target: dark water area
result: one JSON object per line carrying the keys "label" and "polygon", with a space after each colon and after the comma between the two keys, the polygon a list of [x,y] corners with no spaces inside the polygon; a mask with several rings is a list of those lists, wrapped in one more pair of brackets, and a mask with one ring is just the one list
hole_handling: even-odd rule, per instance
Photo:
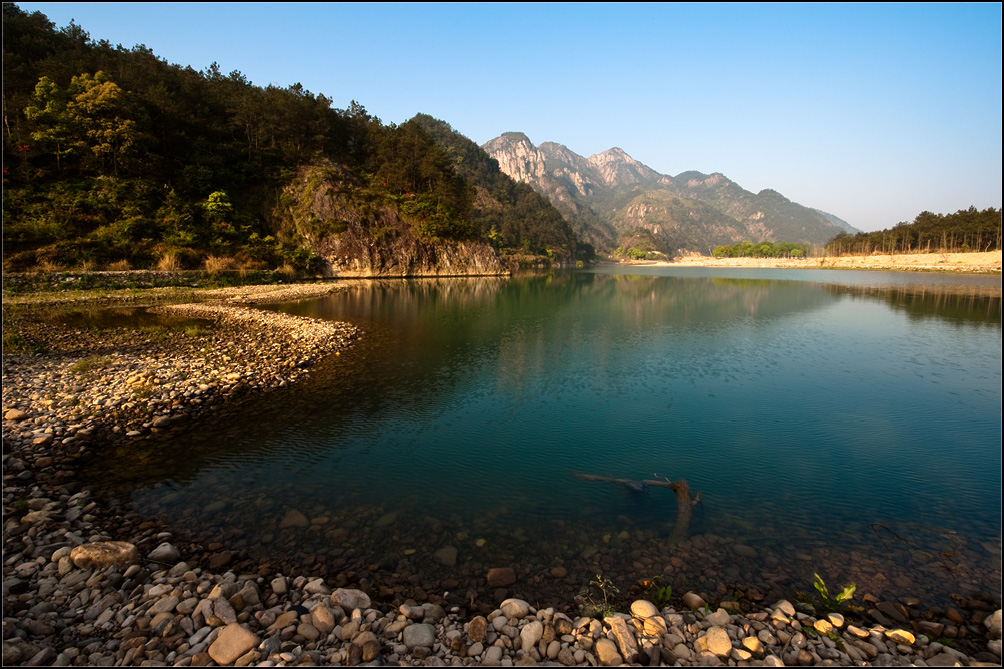
{"label": "dark water area", "polygon": [[[325,362],[307,383],[242,405],[147,446],[110,453],[98,465],[103,481],[127,494],[134,508],[206,543],[219,542],[251,559],[295,566],[348,583],[441,595],[448,601],[493,601],[498,592],[484,583],[488,568],[514,567],[518,580],[507,592],[542,602],[567,601],[599,573],[625,593],[656,577],[680,595],[689,589],[723,598],[811,591],[812,574],[886,598],[912,596],[943,605],[953,593],[1001,594],[1001,277],[791,270],[705,270],[641,267],[500,278],[357,281],[334,296],[273,307],[286,313],[351,322],[364,332],[353,348]],[[684,479],[700,494],[686,542],[669,544],[678,504],[671,490],[582,480],[575,472],[625,479]],[[456,548],[455,559],[436,551]]]}
{"label": "dark water area", "polygon": [[94,307],[62,309],[46,318],[64,327],[96,331],[118,328],[146,330],[176,330],[193,327],[207,328],[207,321],[154,312],[144,305],[133,307]]}

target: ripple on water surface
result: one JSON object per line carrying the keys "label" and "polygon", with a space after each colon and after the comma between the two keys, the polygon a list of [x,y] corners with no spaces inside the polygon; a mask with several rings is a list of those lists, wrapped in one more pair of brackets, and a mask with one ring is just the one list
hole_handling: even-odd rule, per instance
{"label": "ripple on water surface", "polygon": [[[968,560],[1000,561],[985,547],[1000,539],[1000,298],[954,299],[896,278],[864,285],[785,280],[762,276],[623,276],[587,273],[541,278],[523,277],[466,291],[391,282],[356,286],[342,294],[282,308],[302,315],[350,321],[365,332],[354,348],[328,363],[304,386],[251,403],[233,418],[173,438],[174,448],[188,460],[184,474],[147,482],[132,494],[138,508],[175,518],[197,533],[210,523],[261,555],[289,552],[327,556],[336,569],[361,568],[392,555],[432,578],[444,578],[423,559],[447,543],[459,547],[458,570],[473,574],[500,561],[524,559],[546,571],[559,562],[573,573],[563,587],[599,568],[641,578],[662,572],[670,555],[695,563],[696,546],[666,546],[676,515],[673,492],[579,480],[574,471],[626,479],[685,478],[704,500],[695,509],[692,532],[757,547],[761,566],[741,562],[732,581],[765,572],[804,590],[817,563],[869,587],[947,592],[972,587],[980,578],[949,573],[932,556],[956,553],[950,535],[963,542]],[[280,527],[290,508],[320,520],[312,529]],[[884,585],[876,575],[904,564],[912,575]],[[727,565],[701,559],[722,580]],[[790,564],[793,550],[811,558]],[[857,551],[856,567],[840,557]]]}

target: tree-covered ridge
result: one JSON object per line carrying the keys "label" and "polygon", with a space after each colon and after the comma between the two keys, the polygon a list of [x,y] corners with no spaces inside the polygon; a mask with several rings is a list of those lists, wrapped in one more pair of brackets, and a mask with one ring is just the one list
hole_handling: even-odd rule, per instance
{"label": "tree-covered ridge", "polygon": [[1001,250],[1001,209],[990,208],[979,210],[972,206],[965,210],[960,210],[952,214],[936,214],[926,211],[918,215],[913,222],[902,222],[890,229],[873,232],[863,232],[853,235],[841,233],[826,243],[825,250],[830,255],[852,254],[928,252],[957,252]]}
{"label": "tree-covered ridge", "polygon": [[712,256],[716,258],[741,258],[745,257],[758,258],[799,258],[806,257],[810,252],[810,245],[803,243],[787,242],[773,243],[769,241],[763,241],[759,243],[755,243],[748,241],[744,241],[735,244],[718,246],[712,252]]}
{"label": "tree-covered ridge", "polygon": [[[290,266],[316,270],[320,260],[316,239],[337,237],[346,228],[346,219],[319,217],[291,199],[290,187],[311,164],[337,176],[323,191],[353,210],[350,217],[378,248],[402,231],[428,247],[466,240],[568,258],[585,251],[557,212],[535,193],[526,194],[505,175],[469,169],[431,135],[432,125],[417,120],[387,126],[355,102],[346,110],[332,108],[330,98],[304,89],[301,85],[256,87],[238,70],[225,76],[215,64],[201,72],[167,63],[142,45],[129,49],[93,39],[77,25],[57,29],[44,15],[3,4],[4,193],[4,266],[10,270],[35,266],[146,267],[197,267],[210,258],[223,258],[234,267]],[[496,195],[492,211],[481,204],[482,189]]]}

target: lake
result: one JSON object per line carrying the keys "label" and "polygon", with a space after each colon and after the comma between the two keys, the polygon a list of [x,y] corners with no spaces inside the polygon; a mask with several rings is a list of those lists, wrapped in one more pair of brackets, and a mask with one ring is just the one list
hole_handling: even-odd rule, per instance
{"label": "lake", "polygon": [[[566,602],[600,574],[626,595],[640,595],[652,582],[725,600],[811,593],[814,571],[835,589],[850,583],[881,598],[913,597],[944,606],[952,594],[1001,591],[1001,277],[814,270],[758,270],[620,266],[507,278],[350,281],[346,290],[328,297],[273,307],[292,314],[351,322],[364,332],[355,347],[323,363],[308,382],[262,397],[170,437],[170,448],[154,445],[141,457],[98,466],[128,492],[135,511],[164,519],[177,531],[242,551],[241,556],[396,597],[437,596],[455,604],[496,606],[501,594],[552,604]],[[677,519],[677,497],[665,487],[585,480],[578,473],[635,481],[686,481],[699,498],[684,542],[669,541]],[[486,583],[487,571],[512,567],[517,582],[500,589]]]}

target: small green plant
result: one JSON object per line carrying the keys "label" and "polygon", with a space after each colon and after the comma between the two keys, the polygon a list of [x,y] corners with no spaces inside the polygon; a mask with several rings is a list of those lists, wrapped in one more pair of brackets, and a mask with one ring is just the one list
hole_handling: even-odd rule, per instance
{"label": "small green plant", "polygon": [[[582,595],[585,602],[583,615],[593,614],[597,617],[603,618],[608,617],[615,612],[612,599],[621,592],[611,581],[597,574],[595,580],[590,581],[587,588],[583,590]],[[602,604],[596,594],[597,589],[602,597]]]}
{"label": "small green plant", "polygon": [[836,611],[840,609],[844,603],[852,598],[857,586],[854,583],[847,586],[836,596],[831,598],[827,587],[825,583],[818,573],[814,573],[814,581],[813,585],[818,592],[825,608],[832,611]]}
{"label": "small green plant", "polygon": [[644,586],[644,594],[661,609],[669,604],[672,594],[672,585],[658,585],[663,580],[661,575],[657,575],[650,579],[643,579],[637,583]]}
{"label": "small green plant", "polygon": [[672,585],[664,585],[666,586],[661,586],[656,589],[653,595],[654,603],[660,608],[667,606],[670,602],[672,595]]}

